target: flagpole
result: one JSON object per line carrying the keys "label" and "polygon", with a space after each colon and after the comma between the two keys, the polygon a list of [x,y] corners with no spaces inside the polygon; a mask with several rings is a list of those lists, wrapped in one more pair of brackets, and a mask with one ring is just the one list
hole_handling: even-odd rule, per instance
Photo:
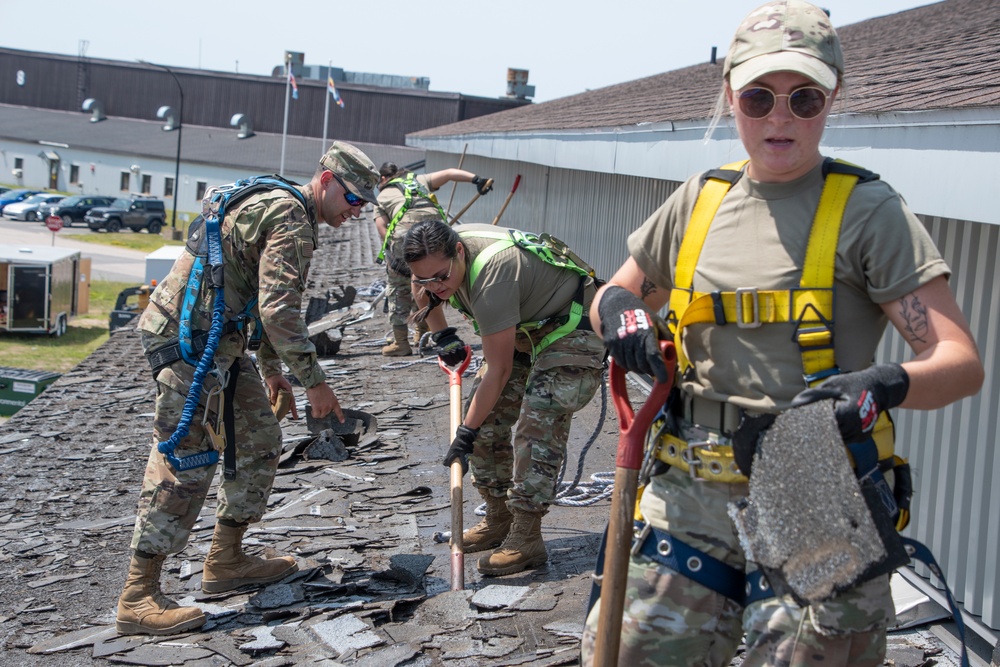
{"label": "flagpole", "polygon": [[[329,89],[329,84],[326,85],[325,106],[323,132],[323,138],[321,148],[321,157],[325,153],[327,146],[327,133],[330,104],[330,98],[332,97],[332,93]],[[331,72],[332,66],[332,60],[330,60],[328,64],[328,83],[332,76]]]}
{"label": "flagpole", "polygon": [[286,82],[283,128],[281,148],[281,158],[279,171],[279,175],[283,175],[285,166],[286,143],[289,106],[290,76],[289,75],[291,65],[288,53],[286,52],[285,62],[286,70],[285,74]]}

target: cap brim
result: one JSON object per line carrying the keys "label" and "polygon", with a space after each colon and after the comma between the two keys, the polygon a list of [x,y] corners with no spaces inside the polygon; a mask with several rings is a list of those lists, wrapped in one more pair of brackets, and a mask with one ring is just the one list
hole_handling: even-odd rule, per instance
{"label": "cap brim", "polygon": [[832,90],[837,87],[838,77],[837,71],[815,57],[796,51],[781,51],[757,56],[730,69],[729,78],[730,88],[735,91],[740,90],[761,77],[772,73],[785,71],[798,73],[810,79],[818,85],[828,90]]}
{"label": "cap brim", "polygon": [[356,183],[343,176],[341,176],[345,185],[354,194],[371,203],[377,203],[377,196],[374,189],[362,188]]}

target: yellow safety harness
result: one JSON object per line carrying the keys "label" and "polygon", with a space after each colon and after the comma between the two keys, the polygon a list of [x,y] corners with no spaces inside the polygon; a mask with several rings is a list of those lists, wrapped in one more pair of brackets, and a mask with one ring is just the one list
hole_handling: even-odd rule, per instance
{"label": "yellow safety harness", "polygon": [[[828,159],[824,164],[825,182],[810,232],[799,288],[787,290],[759,290],[751,286],[730,291],[698,292],[693,289],[693,277],[709,228],[725,196],[740,177],[747,161],[735,162],[707,173],[679,250],[667,321],[676,345],[680,375],[692,366],[683,346],[685,329],[695,323],[754,328],[773,323],[791,323],[795,325],[794,341],[799,347],[806,386],[813,386],[840,372],[834,357],[834,277],[837,246],[845,208],[855,185],[860,181],[877,179],[877,175],[850,163]],[[730,445],[713,442],[687,442],[673,434],[663,432],[663,420],[653,425],[653,457],[686,471],[695,479],[732,483],[748,481],[736,466]],[[887,411],[879,415],[873,434],[878,460],[886,470],[906,462],[894,454],[894,427]],[[908,521],[908,512],[900,505],[899,521],[904,527]]]}

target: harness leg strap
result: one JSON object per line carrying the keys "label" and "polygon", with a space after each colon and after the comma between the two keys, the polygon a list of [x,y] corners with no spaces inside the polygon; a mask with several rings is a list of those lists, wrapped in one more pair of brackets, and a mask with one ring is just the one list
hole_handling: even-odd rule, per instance
{"label": "harness leg strap", "polygon": [[229,370],[229,379],[223,394],[225,405],[223,423],[226,436],[226,442],[223,457],[223,478],[230,482],[236,478],[236,448],[234,402],[235,394],[240,371],[240,363],[237,359]]}

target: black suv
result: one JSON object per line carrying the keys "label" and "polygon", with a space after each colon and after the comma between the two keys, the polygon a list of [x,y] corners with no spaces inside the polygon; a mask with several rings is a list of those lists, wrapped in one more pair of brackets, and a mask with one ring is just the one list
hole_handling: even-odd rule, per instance
{"label": "black suv", "polygon": [[165,216],[165,208],[162,200],[145,197],[131,196],[133,197],[116,199],[108,206],[92,208],[85,216],[84,220],[90,229],[95,231],[103,229],[109,232],[118,232],[125,226],[137,232],[145,228],[150,234],[160,234]]}
{"label": "black suv", "polygon": [[61,217],[64,227],[71,227],[74,222],[84,222],[85,215],[90,209],[100,206],[108,206],[114,201],[114,197],[94,195],[78,195],[68,197],[53,204],[43,205],[38,212],[38,219],[44,222],[50,215]]}

